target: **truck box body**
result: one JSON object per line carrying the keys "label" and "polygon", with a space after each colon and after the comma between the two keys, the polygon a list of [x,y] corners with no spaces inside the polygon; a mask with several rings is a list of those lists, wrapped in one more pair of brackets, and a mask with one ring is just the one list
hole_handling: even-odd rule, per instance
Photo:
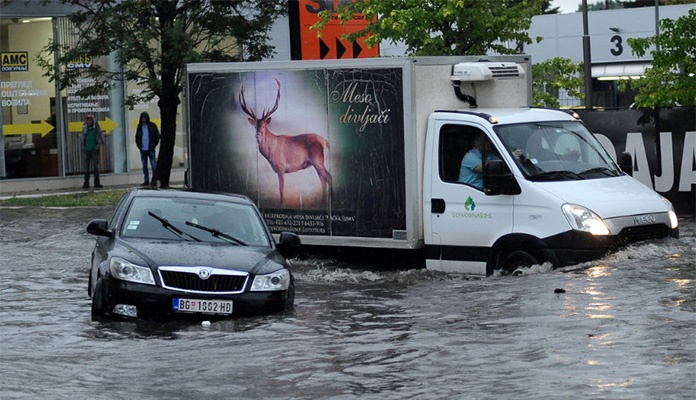
{"label": "truck box body", "polygon": [[[527,56],[472,57],[387,58],[325,61],[189,64],[187,71],[187,117],[189,129],[189,185],[195,189],[242,193],[256,202],[273,232],[292,231],[301,235],[303,244],[398,249],[425,249],[428,268],[489,276],[521,242],[540,247],[533,258],[561,265],[600,255],[619,242],[619,232],[627,226],[624,216],[637,225],[660,225],[660,235],[677,233],[669,219],[670,205],[630,176],[593,176],[589,179],[546,176],[540,181],[533,178],[512,152],[511,144],[521,137],[530,137],[537,121],[559,125],[552,129],[540,123],[537,129],[547,131],[545,146],[565,129],[585,129],[577,119],[564,112],[526,108],[531,104],[531,62]],[[484,132],[495,160],[502,161],[507,178],[501,181],[517,190],[471,187],[456,180],[468,138],[464,132]],[[586,232],[578,232],[570,226],[564,204],[579,204],[600,215],[612,231],[597,240],[585,240]],[[572,134],[558,137],[570,141],[576,152],[585,151],[585,143],[576,144]],[[618,188],[632,194],[633,201],[625,202]],[[590,145],[591,158],[610,158],[601,150],[598,156]],[[570,162],[561,160],[547,165],[557,168]],[[585,244],[566,247],[566,239]],[[604,160],[612,170],[618,169],[612,160]],[[582,168],[579,155],[572,165]]]}

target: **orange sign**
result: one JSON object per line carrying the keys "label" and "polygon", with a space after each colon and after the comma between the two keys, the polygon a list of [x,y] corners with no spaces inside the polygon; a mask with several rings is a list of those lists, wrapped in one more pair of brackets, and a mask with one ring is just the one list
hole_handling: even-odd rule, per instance
{"label": "orange sign", "polygon": [[320,59],[338,59],[379,57],[379,47],[368,48],[364,43],[364,38],[360,38],[353,43],[347,40],[341,39],[342,35],[355,32],[367,26],[368,22],[360,15],[342,25],[336,17],[328,22],[322,31],[322,38],[317,37],[317,31],[310,30],[311,26],[320,20],[318,15],[322,10],[335,11],[343,3],[349,3],[351,0],[297,0],[299,4],[299,25],[301,48],[301,55],[303,60]]}

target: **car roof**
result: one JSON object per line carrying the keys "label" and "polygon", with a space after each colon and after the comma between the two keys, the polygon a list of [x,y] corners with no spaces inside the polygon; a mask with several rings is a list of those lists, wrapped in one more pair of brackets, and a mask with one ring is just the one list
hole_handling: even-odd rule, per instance
{"label": "car roof", "polygon": [[179,198],[202,199],[224,201],[233,202],[243,204],[249,204],[253,205],[253,202],[247,197],[243,195],[237,194],[217,192],[208,192],[189,189],[175,189],[171,188],[165,189],[141,187],[137,187],[129,190],[131,197],[151,197],[174,198]]}

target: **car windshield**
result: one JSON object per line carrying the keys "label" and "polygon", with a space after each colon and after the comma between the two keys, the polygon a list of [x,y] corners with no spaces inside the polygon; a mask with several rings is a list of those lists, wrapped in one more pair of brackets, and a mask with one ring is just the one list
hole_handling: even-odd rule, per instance
{"label": "car windshield", "polygon": [[599,142],[585,127],[582,123],[575,121],[560,121],[558,122],[541,122],[496,126],[495,130],[508,151],[513,157],[522,171],[529,180],[540,181],[576,180],[618,176],[622,174],[619,168]]}
{"label": "car windshield", "polygon": [[171,240],[214,243],[223,243],[238,246],[270,246],[270,239],[256,210],[250,205],[224,201],[216,201],[187,198],[135,197],[125,217],[121,235],[125,238],[143,238],[161,240]]}

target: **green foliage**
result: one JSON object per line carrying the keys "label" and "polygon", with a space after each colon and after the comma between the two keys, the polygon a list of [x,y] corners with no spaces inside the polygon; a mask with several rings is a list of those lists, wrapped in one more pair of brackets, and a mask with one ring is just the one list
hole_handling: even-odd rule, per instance
{"label": "green foliage", "polygon": [[560,107],[555,93],[560,89],[565,89],[569,96],[581,99],[585,98],[582,90],[584,83],[583,63],[573,63],[569,58],[556,57],[540,63],[536,63],[532,65],[533,86],[533,105],[539,107]]}
{"label": "green foliage", "polygon": [[20,206],[43,207],[72,207],[95,206],[114,206],[126,190],[120,189],[118,190],[84,191],[84,192],[60,195],[32,196],[16,196],[9,198],[0,200],[0,206]]}
{"label": "green foliage", "polygon": [[659,35],[646,38],[630,38],[626,41],[632,49],[633,54],[643,58],[648,52],[652,55],[652,66],[646,72],[644,78],[630,81],[622,81],[619,86],[622,91],[629,86],[638,92],[635,98],[636,107],[647,108],[682,106],[696,106],[696,9],[691,9],[688,14],[675,20],[669,19],[663,19],[659,21]]}
{"label": "green foliage", "polygon": [[[367,46],[374,46],[384,39],[393,43],[404,42],[410,55],[430,56],[441,55],[479,55],[494,52],[500,54],[511,54],[518,53],[522,46],[533,42],[528,33],[532,16],[541,14],[544,2],[540,0],[433,0],[425,2],[421,0],[364,0],[353,2],[342,2],[337,11],[338,19],[344,22],[351,19],[360,12],[370,23],[366,28],[345,36],[345,39],[354,40],[359,37],[366,37]],[[312,28],[320,31],[333,16],[330,12],[325,11],[320,14],[321,20]],[[506,46],[511,42],[514,46]],[[540,38],[533,40],[538,42]]]}
{"label": "green foliage", "polygon": [[[622,2],[618,0],[601,0],[594,3],[587,2],[587,7],[588,11],[598,11],[614,9],[621,9],[625,7]],[[578,6],[578,12],[582,12],[582,2]],[[652,0],[654,6],[654,1]]]}

